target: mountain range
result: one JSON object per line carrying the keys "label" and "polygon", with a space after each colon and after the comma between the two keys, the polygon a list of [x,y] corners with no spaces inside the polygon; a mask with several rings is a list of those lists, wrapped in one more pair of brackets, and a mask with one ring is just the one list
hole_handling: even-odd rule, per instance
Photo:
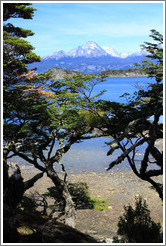
{"label": "mountain range", "polygon": [[139,64],[145,58],[146,54],[144,51],[142,51],[135,53],[129,53],[123,54],[119,53],[111,47],[102,47],[93,41],[89,41],[68,52],[64,52],[63,50],[56,52],[47,56],[43,56],[40,63],[34,63],[29,66],[29,68],[37,67],[37,72],[44,72],[54,67],[56,67],[75,71],[85,73],[85,74],[90,73],[96,74],[108,70],[115,70],[131,68],[135,67],[134,63],[138,62]]}

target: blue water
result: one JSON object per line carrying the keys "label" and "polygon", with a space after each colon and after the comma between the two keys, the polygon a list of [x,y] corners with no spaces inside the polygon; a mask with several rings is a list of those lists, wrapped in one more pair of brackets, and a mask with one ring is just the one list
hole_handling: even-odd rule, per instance
{"label": "blue water", "polygon": [[[107,172],[106,170],[111,162],[115,160],[121,152],[120,150],[116,150],[111,156],[107,156],[107,151],[109,150],[109,146],[106,145],[105,142],[110,142],[112,139],[100,137],[102,138],[98,138],[86,140],[80,143],[77,143],[71,146],[71,149],[63,156],[62,161],[68,173],[71,172],[78,173],[84,171],[88,173],[91,172],[102,173]],[[146,87],[147,83],[151,83],[154,81],[145,77],[140,77],[128,78],[109,78],[104,82],[96,86],[94,93],[95,94],[103,90],[108,90],[101,98],[102,99],[110,100],[118,102],[125,103],[125,98],[119,98],[124,92],[133,93],[136,89],[135,85],[138,83],[141,86]],[[121,170],[129,172],[130,168],[126,160],[120,164],[112,169],[115,171]],[[136,157],[138,161],[138,166],[140,161],[144,146],[140,146],[137,150],[137,154]],[[30,165],[22,159],[17,157],[13,157],[10,161],[17,162],[24,165]],[[61,166],[58,164],[53,165],[57,171],[61,171]],[[56,151],[56,146],[53,150]]]}
{"label": "blue water", "polygon": [[94,94],[98,93],[103,90],[107,90],[106,91],[101,97],[101,99],[102,99],[119,102],[121,103],[125,103],[127,102],[125,98],[120,96],[124,94],[124,93],[128,93],[132,94],[133,92],[138,91],[138,87],[145,88],[147,88],[148,83],[152,83],[155,82],[154,78],[140,77],[123,77],[119,78],[107,78],[106,81],[103,82],[97,85],[94,90]]}
{"label": "blue water", "polygon": [[[113,154],[114,155],[107,156],[107,153],[110,147],[106,145],[106,142],[110,142],[111,140],[112,139],[102,137],[100,138],[86,140],[80,143],[77,143],[71,146],[71,148],[63,157],[61,162],[65,166],[65,170],[69,173],[71,172],[75,173],[79,173],[82,171],[89,173],[91,172],[102,173],[107,172],[106,170],[111,162],[115,160],[118,156],[118,155],[122,153],[120,150],[116,150]],[[129,171],[131,170],[126,160],[125,159],[122,163],[116,166],[112,169],[115,173],[115,171],[119,171],[119,169],[123,171]],[[20,158],[16,157],[14,157],[9,161],[20,163],[18,164],[25,165],[31,165],[24,160]],[[140,146],[137,150],[138,155],[136,157],[138,161],[138,165],[139,165],[139,161],[142,157],[142,150],[145,146]],[[61,172],[61,165],[57,163],[56,162],[54,166],[57,172]],[[55,147],[53,151],[54,152],[55,152],[57,148]],[[45,154],[47,157],[47,153],[45,150]],[[40,163],[39,161],[40,165],[42,165],[41,161]]]}

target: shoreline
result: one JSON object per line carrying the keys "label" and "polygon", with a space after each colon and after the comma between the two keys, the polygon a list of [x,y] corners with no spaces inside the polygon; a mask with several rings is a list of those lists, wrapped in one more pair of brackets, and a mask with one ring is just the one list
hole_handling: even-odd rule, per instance
{"label": "shoreline", "polygon": [[[78,161],[78,165],[73,164],[73,166],[71,166],[71,157],[70,155],[68,161],[69,161],[68,165],[66,164],[65,163],[65,168],[67,172],[68,175],[73,174],[82,174],[86,172],[88,174],[92,172],[95,172],[99,174],[102,173],[108,174],[108,171],[105,170],[108,168],[110,162],[109,158],[108,160],[104,160],[103,165],[99,165],[101,164],[97,162],[97,165],[94,165],[95,161],[94,160],[91,164],[91,160],[89,157],[88,161],[88,165],[86,162],[85,166],[81,164]],[[131,171],[131,169],[127,161],[124,161],[123,163],[116,166],[112,169],[114,173],[115,172],[125,172],[127,173]],[[19,159],[19,162],[17,159],[7,162],[10,163],[18,163],[21,168],[24,169],[35,170],[35,168],[32,164],[24,163],[24,160]],[[155,144],[161,152],[162,150],[163,152],[163,138],[162,140],[161,138],[156,140]],[[86,154],[86,148],[85,150],[83,146],[84,153],[80,156],[80,153],[78,156],[78,152],[76,148],[74,154],[76,153],[77,155],[77,159],[79,156],[79,158],[84,157],[84,154]],[[57,166],[57,173],[60,173],[61,171],[61,167],[59,166]],[[136,156],[137,154],[138,156],[142,154],[142,152],[136,152]],[[22,165],[21,163],[22,161]]]}
{"label": "shoreline", "polygon": [[[148,182],[140,180],[132,171],[128,172],[114,172],[112,171],[108,173],[100,173],[98,174],[94,172],[88,173],[83,172],[79,174],[70,173],[67,178],[68,182],[86,182],[89,188],[89,193],[92,198],[102,199],[106,199],[107,201],[108,210],[102,210],[104,211],[86,209],[82,210],[77,210],[76,227],[80,232],[86,233],[96,238],[111,238],[116,235],[117,228],[117,224],[120,216],[124,213],[124,207],[130,203],[135,208],[135,197],[140,196],[147,201],[148,208],[151,213],[151,218],[156,222],[163,223],[163,209],[162,202],[157,193],[153,189],[149,188],[151,186]],[[43,178],[37,182],[34,186],[25,193],[26,195],[30,196],[37,191],[40,195],[46,192],[48,187],[54,186],[53,185],[52,181],[44,174]],[[31,175],[40,172],[37,170],[28,170],[24,167],[22,170],[22,175],[25,180],[33,176]],[[162,176],[155,178],[157,182],[162,182]]]}
{"label": "shoreline", "polygon": [[132,75],[134,76],[128,75],[120,75],[116,76],[109,76],[104,78],[126,78],[124,77],[129,78],[134,78],[139,77],[137,78],[142,77],[149,77],[146,75]]}

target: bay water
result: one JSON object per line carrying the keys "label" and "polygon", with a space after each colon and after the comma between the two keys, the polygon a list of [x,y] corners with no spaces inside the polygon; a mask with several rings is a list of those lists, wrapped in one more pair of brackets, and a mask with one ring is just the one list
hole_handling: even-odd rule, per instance
{"label": "bay water", "polygon": [[[101,137],[97,138],[86,140],[80,143],[76,143],[72,145],[70,150],[62,157],[62,162],[65,168],[68,173],[72,172],[75,173],[83,172],[90,173],[90,172],[101,173],[107,172],[106,170],[111,162],[115,160],[121,152],[120,150],[116,150],[111,156],[107,156],[107,153],[110,147],[105,144],[112,140],[108,138]],[[126,92],[131,94],[135,91],[141,86],[141,88],[145,88],[147,85],[147,83],[151,83],[155,81],[146,77],[122,77],[120,78],[108,78],[102,83],[97,85],[93,93],[96,94],[103,90],[107,91],[101,96],[101,100],[102,99],[124,103],[126,102],[124,97],[119,97]],[[113,171],[130,171],[130,166],[125,159],[121,164],[113,168]],[[8,161],[20,163],[19,164],[23,165],[31,165],[22,159],[18,157],[14,157]],[[137,151],[136,156],[138,163],[141,158],[144,146],[140,146]],[[61,167],[59,164],[55,164],[55,169],[59,172],[61,171]],[[53,151],[56,151],[56,145]]]}

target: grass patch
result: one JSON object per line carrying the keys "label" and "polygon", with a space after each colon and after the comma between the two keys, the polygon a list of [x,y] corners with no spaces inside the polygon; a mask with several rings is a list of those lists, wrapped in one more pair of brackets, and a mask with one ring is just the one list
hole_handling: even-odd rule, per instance
{"label": "grass patch", "polygon": [[[100,200],[96,198],[91,198],[88,190],[88,186],[87,183],[83,182],[78,182],[74,183],[69,183],[68,186],[69,191],[77,209],[86,209],[103,210],[107,210],[108,208],[106,199],[102,200]],[[48,191],[45,195],[49,197],[52,197],[55,201],[54,205],[60,210],[64,207],[63,201],[61,196],[58,192],[57,188],[54,186],[49,188],[48,187]]]}
{"label": "grass patch", "polygon": [[101,200],[96,198],[90,198],[89,204],[90,202],[92,205],[92,209],[96,210],[100,210],[100,211],[104,210],[108,210],[107,202],[106,199]]}

